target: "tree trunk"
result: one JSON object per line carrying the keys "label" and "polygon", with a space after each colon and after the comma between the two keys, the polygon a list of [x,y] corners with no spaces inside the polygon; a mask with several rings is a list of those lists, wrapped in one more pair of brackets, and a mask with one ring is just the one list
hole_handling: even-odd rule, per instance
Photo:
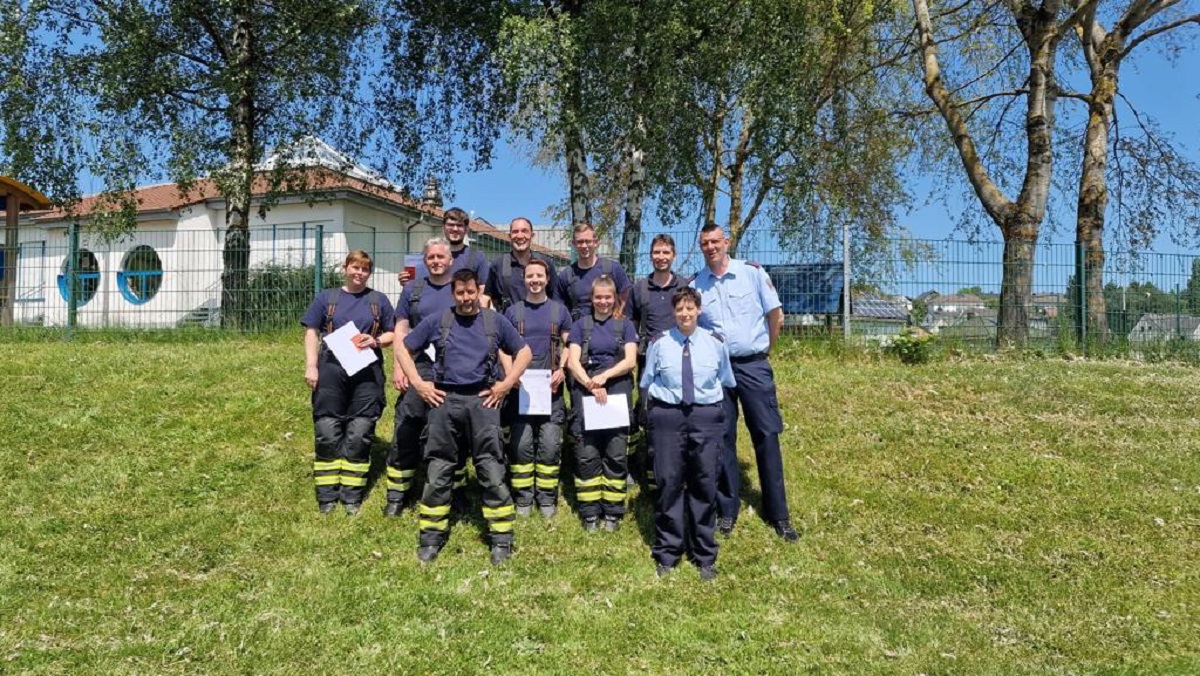
{"label": "tree trunk", "polygon": [[735,162],[730,166],[728,180],[730,192],[730,205],[728,214],[728,227],[729,241],[728,252],[731,257],[735,257],[744,232],[741,216],[744,186],[744,168],[741,163]]}
{"label": "tree trunk", "polygon": [[585,147],[580,122],[582,111],[582,75],[578,66],[574,64],[567,78],[563,115],[564,127],[563,131],[568,180],[569,184],[572,225],[592,224],[590,185]]}
{"label": "tree trunk", "polygon": [[745,231],[749,225],[749,221],[743,218],[743,208],[746,172],[746,163],[750,155],[750,144],[752,139],[754,119],[748,110],[743,117],[737,146],[734,152],[734,159],[727,171],[730,190],[729,222],[728,229],[730,242],[729,247],[729,256],[735,256]]}
{"label": "tree trunk", "polygon": [[256,122],[255,115],[256,96],[254,27],[248,3],[238,5],[233,39],[235,84],[237,93],[232,109],[232,129],[231,176],[227,197],[229,203],[223,257],[221,321],[224,328],[244,328],[248,325],[250,308],[248,283],[250,253],[249,220],[254,171]]}
{"label": "tree trunk", "polygon": [[1032,275],[1036,243],[1048,200],[1052,173],[1052,136],[1054,128],[1057,87],[1055,80],[1056,50],[1059,38],[1059,1],[1051,0],[1039,4],[1027,1],[1009,3],[1009,8],[1029,55],[1025,118],[1026,152],[1025,172],[1020,193],[1016,200],[1009,200],[989,176],[959,104],[943,79],[927,0],[912,0],[921,49],[925,89],[942,117],[963,163],[966,175],[986,212],[998,226],[1005,241],[1000,310],[997,334],[997,347],[1021,346],[1028,337],[1028,310],[1032,289]]}
{"label": "tree trunk", "polygon": [[1034,255],[1037,238],[1014,235],[1006,238],[1004,245],[1002,281],[996,341],[998,349],[1024,345],[1028,337],[1028,321],[1034,263]]}
{"label": "tree trunk", "polygon": [[0,316],[0,326],[8,327],[13,326],[17,290],[16,285],[18,258],[18,233],[20,205],[21,196],[10,191],[5,199],[5,233],[3,245],[3,282],[2,295],[3,307]]}
{"label": "tree trunk", "polygon": [[711,172],[701,180],[701,185],[703,221],[702,226],[716,222],[716,205],[717,195],[723,171],[722,159],[724,152],[723,134],[725,114],[724,99],[723,95],[718,94],[715,98],[711,143],[707,144],[711,150],[712,162]]}
{"label": "tree trunk", "polygon": [[1106,342],[1109,337],[1103,277],[1105,259],[1104,240],[1105,213],[1107,204],[1107,156],[1114,99],[1117,91],[1120,60],[1119,52],[1125,45],[1115,33],[1099,41],[1100,50],[1089,49],[1092,45],[1089,40],[1094,34],[1089,30],[1081,35],[1091,72],[1092,88],[1089,103],[1077,208],[1076,243],[1083,248],[1083,275],[1086,298],[1086,319],[1087,335],[1090,340],[1101,343]]}
{"label": "tree trunk", "polygon": [[[644,161],[644,151],[636,141],[631,143],[627,153],[627,160],[629,168],[629,178],[626,191],[625,208],[625,221],[622,236],[620,259],[621,265],[631,276],[636,274],[638,252],[641,244],[643,211],[646,189],[646,171]],[[635,126],[634,138],[644,137],[644,120],[639,113]]]}

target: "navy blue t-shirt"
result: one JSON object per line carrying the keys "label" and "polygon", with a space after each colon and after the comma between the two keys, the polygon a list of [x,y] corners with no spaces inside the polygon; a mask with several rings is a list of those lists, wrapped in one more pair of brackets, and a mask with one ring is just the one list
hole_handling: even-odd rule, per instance
{"label": "navy blue t-shirt", "polygon": [[[604,274],[604,269],[611,265],[611,276],[615,283],[618,300],[625,296],[632,285],[625,271],[618,262],[600,257],[592,267],[585,270],[579,268],[576,261],[564,267],[558,275],[560,283],[560,299],[571,310],[573,318],[577,319],[591,312],[591,291],[594,280]],[[569,283],[573,278],[575,283]]]}
{"label": "navy blue t-shirt", "polygon": [[416,281],[405,285],[396,308],[396,320],[408,320],[410,329],[414,327],[427,317],[434,316],[440,316],[445,309],[455,307],[456,303],[453,297],[452,282],[439,285],[431,282],[425,276],[424,284],[419,301],[419,307],[413,307],[412,298],[413,294],[420,283]]}
{"label": "navy blue t-shirt", "polygon": [[[465,316],[454,313],[444,356],[439,353],[439,358],[435,360],[435,377],[437,382],[449,385],[471,385],[491,380],[494,375],[487,372],[488,352],[488,341],[483,316],[483,312],[494,312],[487,309],[482,309],[477,314]],[[423,351],[431,344],[440,346],[442,314],[426,318],[404,338],[404,346],[413,354]],[[496,338],[498,349],[513,355],[520,351],[526,344],[510,321],[497,313],[495,319]],[[445,369],[444,374],[439,372],[443,362]]]}
{"label": "navy blue t-shirt", "polygon": [[[531,304],[526,301],[520,301],[525,307],[524,318],[524,332],[523,336],[533,355],[530,368],[539,369],[558,369],[558,363],[550,364],[552,306],[558,306],[558,331],[560,335],[570,328],[571,321],[569,312],[560,302],[552,300],[548,300],[537,304]],[[503,315],[519,329],[516,306],[508,308]]]}
{"label": "navy blue t-shirt", "polygon": [[[630,343],[637,344],[637,337],[633,322],[627,319],[620,320],[624,326],[620,337],[614,335],[614,324],[616,320],[611,316],[603,321],[595,321],[588,350],[589,354],[581,354],[581,361],[587,370],[608,368],[624,357],[624,345]],[[580,345],[582,350],[584,318],[573,322],[569,336],[569,344]]]}
{"label": "navy blue t-shirt", "polygon": [[[628,314],[638,326],[640,350],[643,354],[652,337],[656,336],[676,326],[673,300],[676,289],[686,286],[690,279],[673,273],[672,280],[665,286],[657,286],[650,276],[635,283],[630,293]],[[647,287],[646,299],[642,298],[639,291],[644,281]]]}
{"label": "navy blue t-shirt", "polygon": [[[352,294],[342,289],[337,290],[338,294],[333,321],[333,330],[337,330],[347,323],[353,321],[360,332],[366,333],[370,330],[374,320],[371,310],[372,290],[368,288],[356,294]],[[314,329],[324,335],[329,294],[333,291],[326,290],[316,296],[300,321],[303,326]],[[384,293],[374,293],[379,307],[380,334],[394,330],[395,318],[393,306]]]}
{"label": "navy blue t-shirt", "polygon": [[[492,299],[494,307],[507,308],[518,300],[524,300],[527,296],[527,290],[524,281],[525,266],[511,253],[497,257],[491,264],[485,292]],[[535,252],[531,255],[548,263],[546,293],[551,299],[560,300],[561,286],[557,271],[549,258],[542,254]]]}

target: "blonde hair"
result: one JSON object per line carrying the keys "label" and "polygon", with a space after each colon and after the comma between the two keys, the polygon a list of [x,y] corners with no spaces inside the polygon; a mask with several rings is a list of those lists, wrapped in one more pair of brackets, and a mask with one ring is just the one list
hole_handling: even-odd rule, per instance
{"label": "blonde hair", "polygon": [[[590,297],[594,298],[595,291],[600,287],[607,287],[613,292],[615,299],[612,316],[618,318],[624,318],[624,309],[625,303],[623,298],[618,294],[615,280],[610,275],[601,275],[592,282]],[[593,303],[593,313],[594,311],[594,301]]]}

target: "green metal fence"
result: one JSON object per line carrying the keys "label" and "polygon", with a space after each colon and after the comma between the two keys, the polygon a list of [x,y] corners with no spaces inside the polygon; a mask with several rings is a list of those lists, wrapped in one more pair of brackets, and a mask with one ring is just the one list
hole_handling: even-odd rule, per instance
{"label": "green metal fence", "polygon": [[[222,231],[144,230],[112,242],[73,227],[58,230],[24,229],[15,261],[17,276],[12,298],[14,322],[26,327],[166,329],[192,327],[252,332],[293,328],[318,289],[340,283],[340,267],[348,248],[345,234],[323,223],[252,228],[246,316],[234,325],[223,314]],[[774,237],[764,236],[742,241],[737,257],[758,261],[771,271],[784,303],[789,330],[827,339],[886,343],[906,328],[917,327],[963,346],[990,348],[995,344],[1002,276],[1002,243],[919,239],[833,241],[819,246],[780,245]],[[1082,327],[1077,309],[1088,301],[1075,280],[1079,250],[1072,244],[1038,244],[1027,306],[1029,343],[1048,349],[1080,349],[1099,340],[1133,347],[1200,340],[1200,264],[1196,255],[1108,251],[1104,272],[1105,327]],[[421,243],[373,237],[377,266],[371,285],[394,299],[400,294],[397,272]],[[694,233],[675,231],[678,270],[692,272],[702,263]],[[646,274],[650,268],[648,249],[655,232],[644,233],[634,275]]]}

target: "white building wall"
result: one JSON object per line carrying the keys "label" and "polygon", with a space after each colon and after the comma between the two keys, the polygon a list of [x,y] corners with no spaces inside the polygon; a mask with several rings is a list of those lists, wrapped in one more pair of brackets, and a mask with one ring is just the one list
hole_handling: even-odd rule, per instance
{"label": "white building wall", "polygon": [[[77,324],[86,327],[164,328],[177,326],[186,318],[196,319],[219,309],[221,298],[222,252],[226,227],[224,203],[218,200],[182,208],[177,215],[139,222],[136,232],[113,243],[82,230],[79,245],[95,254],[100,269],[96,294],[77,308]],[[301,267],[315,264],[317,226],[323,231],[325,269],[340,267],[348,250],[361,248],[372,254],[377,264],[370,285],[395,300],[401,292],[397,276],[407,252],[419,252],[427,238],[441,234],[440,222],[417,211],[390,207],[376,208],[347,198],[312,205],[300,200],[278,204],[262,218],[252,211],[250,269],[271,264]],[[17,322],[65,327],[67,320],[67,302],[59,288],[68,252],[67,222],[21,226],[17,300],[14,309]],[[127,254],[140,244],[152,247],[162,261],[162,284],[153,298],[141,304],[129,301],[118,286],[118,273]]]}

